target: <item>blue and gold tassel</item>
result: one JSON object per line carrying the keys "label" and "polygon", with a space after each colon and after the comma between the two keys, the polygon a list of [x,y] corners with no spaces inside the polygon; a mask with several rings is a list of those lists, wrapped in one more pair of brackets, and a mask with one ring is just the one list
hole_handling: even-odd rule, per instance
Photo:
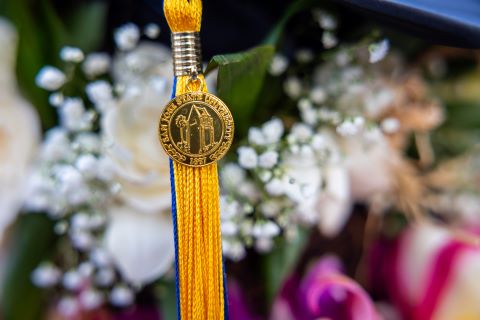
{"label": "blue and gold tassel", "polygon": [[159,125],[159,138],[170,159],[172,202],[172,214],[175,231],[177,302],[178,320],[197,320],[204,319],[219,320],[228,318],[220,226],[219,187],[218,180],[217,161],[226,153],[233,139],[233,119],[229,110],[217,97],[208,94],[201,68],[201,61],[199,35],[202,11],[201,0],[164,0],[164,12],[172,33],[172,49],[174,60],[175,82],[173,100],[164,108]]}

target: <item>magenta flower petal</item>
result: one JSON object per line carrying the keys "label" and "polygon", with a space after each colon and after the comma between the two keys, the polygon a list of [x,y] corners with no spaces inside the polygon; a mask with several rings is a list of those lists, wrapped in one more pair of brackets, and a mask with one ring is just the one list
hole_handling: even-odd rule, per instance
{"label": "magenta flower petal", "polygon": [[353,280],[345,276],[340,272],[342,268],[340,261],[334,257],[327,257],[322,259],[316,264],[305,278],[301,286],[301,290],[306,299],[307,307],[314,319],[323,317],[338,320],[378,320],[378,315],[368,294]]}
{"label": "magenta flower petal", "polygon": [[326,318],[336,320],[378,320],[379,317],[369,296],[355,281],[342,274],[342,264],[336,257],[328,256],[319,260],[301,282],[295,275],[286,281],[274,305],[273,315],[281,315],[282,319],[291,320],[309,320],[321,318]]}
{"label": "magenta flower petal", "polygon": [[258,318],[252,314],[245,300],[241,287],[234,281],[230,280],[228,283],[228,298],[229,320],[257,320]]}
{"label": "magenta flower petal", "polygon": [[[448,229],[426,224],[422,224],[408,229],[404,232],[394,241],[379,241],[372,247],[370,265],[370,279],[375,288],[375,293],[382,293],[386,299],[391,300],[405,319],[419,320],[428,319],[480,319],[480,308],[476,302],[475,296],[479,296],[480,290],[475,281],[468,281],[474,279],[480,266],[480,251],[478,246],[454,235]],[[466,298],[461,298],[464,293]]]}

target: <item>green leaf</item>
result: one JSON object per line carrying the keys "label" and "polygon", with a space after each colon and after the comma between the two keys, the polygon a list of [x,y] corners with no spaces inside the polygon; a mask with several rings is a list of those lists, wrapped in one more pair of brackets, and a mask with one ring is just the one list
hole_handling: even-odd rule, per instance
{"label": "green leaf", "polygon": [[284,281],[293,270],[306,244],[309,237],[309,230],[300,229],[297,237],[295,240],[287,242],[284,240],[273,248],[275,249],[267,255],[263,257],[262,265],[264,273],[265,291],[268,303],[271,303],[273,300]]}
{"label": "green leaf", "polygon": [[264,41],[265,44],[276,45],[280,39],[283,32],[288,23],[293,16],[302,11],[310,8],[318,4],[319,0],[296,0],[287,8],[283,16],[269,34]]}
{"label": "green leaf", "polygon": [[249,126],[251,117],[255,109],[257,100],[262,89],[267,71],[274,53],[274,47],[268,45],[254,48],[245,52],[214,56],[207,67],[207,73],[218,66],[218,75],[217,94],[229,107],[232,112],[235,121],[237,136],[243,136],[246,132]]}
{"label": "green leaf", "polygon": [[34,286],[31,281],[30,276],[33,270],[37,267],[39,263],[46,259],[51,251],[55,241],[55,237],[53,233],[52,223],[45,215],[35,214],[21,215],[13,228],[13,235],[10,239],[7,257],[5,258],[6,264],[5,276],[2,291],[2,319],[15,320],[34,320],[41,319],[44,313],[46,305],[42,303],[42,291]]}
{"label": "green leaf", "polygon": [[26,0],[0,0],[0,15],[4,15],[16,26],[19,36],[19,44],[17,60],[17,78],[23,94],[32,102],[39,112],[43,128],[47,129],[53,126],[56,120],[56,111],[48,105],[48,92],[35,86],[34,79],[41,67],[47,64],[59,65],[59,50],[65,45],[78,46],[87,51],[94,49],[99,45],[104,34],[107,5],[103,2],[89,2],[76,6],[73,14],[62,19],[53,7],[51,1],[45,0],[38,1]]}
{"label": "green leaf", "polygon": [[174,280],[162,284],[161,303],[161,307],[163,319],[168,320],[173,320],[177,319],[176,300],[176,286]]}
{"label": "green leaf", "polygon": [[54,35],[50,34],[46,27],[43,14],[46,10],[42,2],[34,2],[27,0],[2,0],[1,14],[6,16],[16,27],[19,35],[19,39],[17,61],[17,79],[23,94],[32,102],[39,112],[42,124],[45,129],[54,125],[55,115],[53,108],[49,107],[47,103],[47,92],[35,86],[34,79],[39,69],[45,64],[53,61],[51,54],[52,50],[52,43]]}
{"label": "green leaf", "polygon": [[89,2],[76,8],[75,13],[67,20],[68,24],[67,27],[69,32],[71,43],[70,44],[78,47],[85,51],[91,51],[96,49],[103,39],[105,33],[107,9],[108,9],[106,2],[95,1],[97,2]]}

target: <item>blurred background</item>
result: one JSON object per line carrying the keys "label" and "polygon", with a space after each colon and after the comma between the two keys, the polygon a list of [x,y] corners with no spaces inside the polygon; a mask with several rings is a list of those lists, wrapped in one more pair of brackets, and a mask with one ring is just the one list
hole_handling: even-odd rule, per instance
{"label": "blurred background", "polygon": [[[230,319],[414,319],[480,319],[480,285],[475,280],[480,270],[480,200],[479,196],[480,84],[480,4],[466,0],[454,5],[427,1],[204,0],[203,4],[202,45],[209,89],[221,97],[232,110],[237,126],[235,145],[220,166],[223,247],[228,271]],[[0,4],[0,257],[0,309],[3,319],[176,319],[168,161],[156,140],[157,119],[164,105],[169,101],[173,80],[169,47],[170,35],[160,1],[106,1],[2,0]]]}

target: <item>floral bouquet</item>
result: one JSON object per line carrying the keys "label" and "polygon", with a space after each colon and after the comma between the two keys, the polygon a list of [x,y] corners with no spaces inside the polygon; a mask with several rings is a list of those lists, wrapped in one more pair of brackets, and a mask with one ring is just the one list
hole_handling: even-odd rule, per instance
{"label": "floral bouquet", "polygon": [[[264,41],[242,52],[215,55],[205,65],[208,86],[230,106],[238,127],[234,147],[219,164],[222,247],[227,268],[229,319],[309,320],[479,319],[480,286],[474,280],[480,268],[480,205],[478,175],[479,82],[478,51],[433,46],[359,19],[360,28],[349,24],[350,10],[334,5],[323,6],[309,0],[290,3]],[[9,2],[0,11],[0,45],[0,160],[1,310],[5,319],[176,319],[174,256],[169,160],[157,141],[157,122],[173,88],[172,54],[162,41],[165,30],[155,21],[115,24],[111,36],[104,40],[96,33],[106,21],[107,7],[102,2],[79,5],[77,15],[64,19],[77,22],[65,25],[59,13],[66,9],[45,0],[37,24],[19,14],[27,10]],[[52,32],[50,56],[37,39],[27,40],[34,29]],[[309,46],[289,41],[293,38],[308,38]]]}

